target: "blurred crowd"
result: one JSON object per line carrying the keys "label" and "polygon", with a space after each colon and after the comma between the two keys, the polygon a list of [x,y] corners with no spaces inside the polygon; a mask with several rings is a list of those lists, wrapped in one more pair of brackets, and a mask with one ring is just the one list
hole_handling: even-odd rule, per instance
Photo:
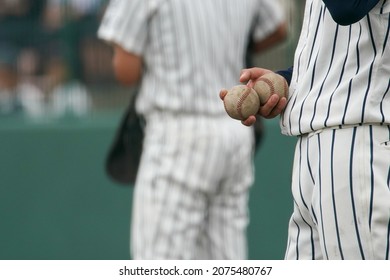
{"label": "blurred crowd", "polygon": [[22,113],[32,117],[71,114],[80,116],[88,113],[92,106],[92,100],[89,85],[113,82],[112,71],[106,66],[110,64],[111,50],[107,45],[97,39],[96,32],[108,0],[0,0],[0,115],[4,116]]}

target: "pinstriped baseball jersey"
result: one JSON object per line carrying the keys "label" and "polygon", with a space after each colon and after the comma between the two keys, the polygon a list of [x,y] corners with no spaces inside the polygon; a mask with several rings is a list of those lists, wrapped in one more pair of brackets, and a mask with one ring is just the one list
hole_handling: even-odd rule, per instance
{"label": "pinstriped baseball jersey", "polygon": [[389,39],[390,17],[390,1],[381,1],[360,21],[352,25],[342,26],[335,23],[322,1],[316,0],[308,0],[306,4],[306,11],[300,39],[295,53],[294,70],[290,88],[289,102],[284,112],[281,122],[282,132],[288,135],[298,135],[308,133],[322,128],[335,126],[368,123],[390,123],[390,94],[388,93],[390,84],[390,46]]}
{"label": "pinstriped baseball jersey", "polygon": [[254,179],[253,156],[253,130],[228,117],[218,94],[221,88],[228,88],[237,84],[240,71],[244,66],[246,50],[251,30],[254,30],[254,40],[259,41],[277,29],[284,19],[282,9],[272,0],[119,0],[111,2],[99,30],[100,38],[116,43],[126,50],[143,57],[144,70],[136,107],[146,118],[144,145],[133,196],[133,208],[131,226],[131,255],[135,259],[247,259],[246,229],[248,222],[248,193]]}

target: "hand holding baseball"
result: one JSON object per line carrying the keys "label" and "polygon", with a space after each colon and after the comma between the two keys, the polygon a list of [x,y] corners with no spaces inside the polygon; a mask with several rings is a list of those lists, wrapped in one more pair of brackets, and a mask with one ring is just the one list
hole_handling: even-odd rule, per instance
{"label": "hand holding baseball", "polygon": [[[262,68],[256,68],[245,69],[241,71],[240,82],[245,83],[249,86],[255,88],[257,82],[261,81],[264,82],[264,78],[268,78],[268,81],[271,76],[271,83],[279,83],[278,87],[274,86],[274,90],[267,93],[262,93],[259,85],[257,88],[262,96],[263,102],[260,107],[258,114],[265,118],[270,119],[275,117],[279,115],[284,109],[287,104],[288,87],[286,82],[284,78],[277,74],[269,70]],[[243,124],[248,125],[252,125],[255,121],[252,117],[247,120],[243,121]]]}
{"label": "hand holding baseball", "polygon": [[[269,70],[261,68],[243,69],[240,79],[241,82],[247,82],[247,85],[239,85],[234,87],[229,90],[221,90],[220,97],[224,103],[225,109],[229,116],[235,119],[241,120],[244,125],[249,126],[253,125],[256,121],[256,115],[258,114],[266,118],[274,118],[282,112],[287,103],[288,85],[285,78]],[[258,100],[254,96],[254,92],[258,96]]]}

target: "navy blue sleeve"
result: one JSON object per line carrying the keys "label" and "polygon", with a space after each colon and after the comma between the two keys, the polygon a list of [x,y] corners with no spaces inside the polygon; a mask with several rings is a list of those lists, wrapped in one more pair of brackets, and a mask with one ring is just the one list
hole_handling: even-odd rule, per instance
{"label": "navy blue sleeve", "polygon": [[326,6],[335,22],[341,25],[349,25],[354,23],[360,20],[369,13],[372,9],[380,0],[323,0]]}
{"label": "navy blue sleeve", "polygon": [[286,80],[288,84],[289,85],[290,85],[292,77],[293,69],[293,67],[290,67],[290,68],[283,70],[276,71],[276,73],[284,77]]}

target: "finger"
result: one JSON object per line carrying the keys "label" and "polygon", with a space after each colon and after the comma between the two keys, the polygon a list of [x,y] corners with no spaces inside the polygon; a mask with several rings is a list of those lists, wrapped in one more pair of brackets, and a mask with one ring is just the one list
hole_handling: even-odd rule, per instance
{"label": "finger", "polygon": [[287,100],[284,96],[283,98],[279,98],[279,99],[275,106],[271,109],[267,108],[267,110],[262,112],[261,116],[262,115],[265,118],[270,119],[275,117],[281,114],[285,108],[287,104]]}
{"label": "finger", "polygon": [[249,116],[246,120],[241,121],[242,124],[246,126],[250,126],[254,124],[256,121],[256,117],[252,115],[253,116]]}
{"label": "finger", "polygon": [[251,77],[251,71],[248,69],[243,69],[241,72],[241,74],[239,80],[241,83],[245,83],[249,81],[250,81]]}
{"label": "finger", "polygon": [[241,72],[240,78],[240,82],[244,83],[248,82],[251,84],[252,84],[258,79],[265,74],[272,71],[267,69],[256,67],[252,67],[254,68],[243,69]]}
{"label": "finger", "polygon": [[219,94],[220,98],[220,99],[224,100],[225,97],[228,92],[226,89],[222,89]]}
{"label": "finger", "polygon": [[287,100],[284,96],[283,98],[281,98],[276,106],[270,113],[268,117],[269,118],[273,118],[281,114],[285,108],[287,104]]}
{"label": "finger", "polygon": [[280,97],[276,94],[272,94],[264,105],[260,107],[259,112],[260,115],[266,118],[268,118],[271,113],[277,105],[279,101]]}

